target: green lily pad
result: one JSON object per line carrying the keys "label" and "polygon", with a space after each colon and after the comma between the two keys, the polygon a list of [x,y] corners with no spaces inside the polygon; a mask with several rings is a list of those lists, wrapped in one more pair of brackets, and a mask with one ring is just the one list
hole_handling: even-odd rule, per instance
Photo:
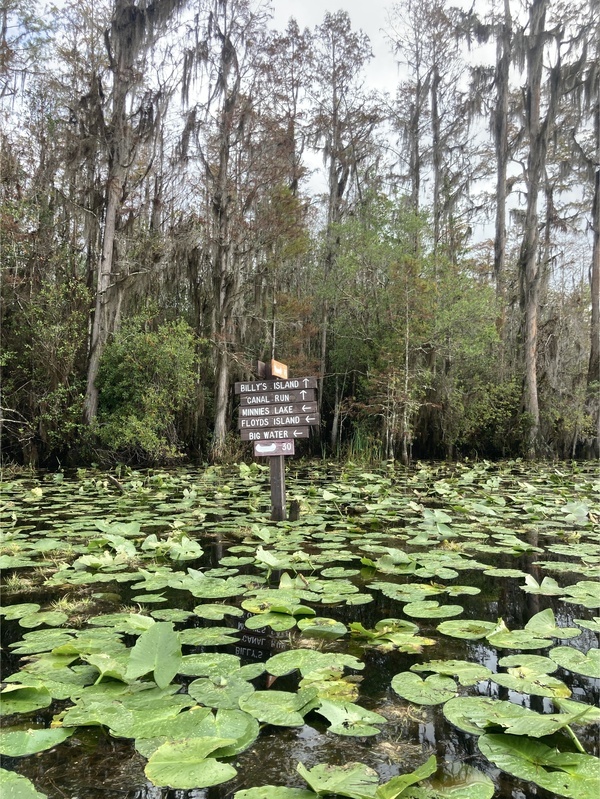
{"label": "green lily pad", "polygon": [[600,633],[600,617],[594,617],[594,619],[592,620],[574,619],[573,621],[579,626],[585,629],[588,629],[596,633]]}
{"label": "green lily pad", "polygon": [[184,630],[179,633],[179,640],[182,645],[199,646],[215,646],[226,645],[232,643],[237,643],[238,629],[229,627],[205,627],[203,628],[189,628]]}
{"label": "green lily pad", "polygon": [[54,747],[70,737],[75,730],[62,728],[48,729],[8,730],[0,730],[0,754],[12,757],[20,757],[34,754]]}
{"label": "green lily pad", "polygon": [[253,685],[247,681],[236,677],[235,673],[230,675],[206,677],[193,681],[188,687],[188,694],[201,704],[206,706],[216,708],[237,709],[239,705],[239,700],[250,695],[255,690]]}
{"label": "green lily pad", "polygon": [[550,638],[569,639],[581,635],[581,631],[577,628],[557,627],[554,614],[553,609],[549,608],[534,615],[527,623],[524,629],[535,636],[546,638]]}
{"label": "green lily pad", "polygon": [[212,751],[233,743],[234,739],[211,738],[192,738],[182,741],[168,742],[159,747],[150,758],[145,769],[145,774],[154,785],[181,789],[196,789],[216,785],[233,778],[237,773],[236,768],[208,756]]}
{"label": "green lily pad", "polygon": [[429,780],[425,780],[419,787],[419,799],[492,799],[495,793],[495,786],[492,780],[484,773],[466,763],[458,762],[444,764],[442,774]]}
{"label": "green lily pad", "polygon": [[446,618],[458,615],[463,612],[463,607],[459,605],[441,605],[436,601],[428,600],[408,603],[404,607],[404,612],[412,617],[423,618]]}
{"label": "green lily pad", "polygon": [[315,670],[331,667],[338,668],[346,666],[355,670],[363,670],[365,665],[354,656],[334,652],[326,653],[308,649],[297,649],[279,653],[269,658],[265,665],[268,672],[275,676],[282,676],[298,669],[303,676]]}
{"label": "green lily pad", "polygon": [[179,636],[174,632],[172,622],[155,622],[150,628],[141,634],[131,652],[126,674],[127,679],[132,680],[153,672],[154,679],[158,686],[162,688],[166,687],[178,672],[181,662],[181,647]]}
{"label": "green lily pad", "polygon": [[47,795],[38,792],[32,782],[27,778],[12,771],[0,767],[0,793],[7,799],[47,799]]}
{"label": "green lily pad", "polygon": [[195,607],[192,612],[201,618],[212,620],[223,620],[225,616],[233,616],[238,617],[243,615],[243,611],[241,609],[231,605],[210,604],[206,603]]}
{"label": "green lily pad", "polygon": [[19,619],[25,616],[37,613],[40,609],[40,605],[36,603],[18,603],[20,604],[10,605],[0,608],[0,615],[3,615],[6,620],[14,620]]}
{"label": "green lily pad", "polygon": [[457,638],[468,640],[476,640],[484,638],[496,629],[496,623],[477,620],[462,619],[442,622],[437,626],[437,630],[446,635]]}
{"label": "green lily pad", "polygon": [[600,649],[597,648],[591,649],[585,654],[574,648],[564,646],[562,647],[556,647],[549,652],[549,656],[561,667],[575,673],[598,679],[600,678]]}
{"label": "green lily pad", "polygon": [[297,621],[294,616],[286,613],[266,612],[249,617],[245,623],[246,628],[253,630],[263,629],[269,627],[275,631],[280,632],[291,629],[296,626]]}
{"label": "green lily pad", "polygon": [[344,635],[349,631],[343,623],[331,618],[323,617],[313,617],[311,618],[303,618],[298,621],[298,627],[302,632],[306,636],[331,640],[338,638]]}
{"label": "green lily pad", "polygon": [[233,799],[317,799],[317,794],[310,790],[299,788],[292,788],[269,785],[246,789],[238,791],[234,794]]}
{"label": "green lily pad", "polygon": [[576,716],[568,713],[550,714],[542,714],[508,701],[496,700],[484,697],[457,697],[447,702],[442,710],[449,721],[460,729],[478,735],[482,733],[489,727],[503,727],[508,734],[515,736],[528,736],[536,738],[551,735],[571,723]]}
{"label": "green lily pad", "polygon": [[438,674],[433,674],[424,680],[415,673],[409,671],[397,674],[392,678],[391,685],[394,691],[407,700],[416,704],[433,705],[440,704],[456,696],[457,686],[454,680],[449,677]]}
{"label": "green lily pad", "polygon": [[41,708],[48,707],[52,701],[51,693],[45,688],[35,688],[14,684],[8,684],[0,693],[0,716],[5,716],[17,713],[27,713]]}
{"label": "green lily pad", "polygon": [[332,766],[325,764],[320,764],[309,770],[300,762],[297,767],[298,772],[308,784],[318,795],[331,794],[352,799],[365,799],[365,797],[374,797],[378,784],[378,775],[374,770],[361,763],[352,762],[341,766]]}
{"label": "green lily pad", "polygon": [[574,585],[563,588],[564,594],[561,599],[568,603],[581,605],[587,608],[595,609],[600,607],[600,583],[591,581],[581,581]]}
{"label": "green lily pad", "polygon": [[479,748],[483,755],[498,767],[512,775],[541,787],[560,796],[576,799],[597,799],[598,794],[600,759],[586,754],[567,752],[563,753],[536,740],[508,735],[498,735],[488,734],[482,736],[478,741]]}
{"label": "green lily pad", "polygon": [[302,726],[304,722],[304,715],[319,704],[316,688],[309,687],[296,693],[281,691],[257,691],[239,701],[240,708],[262,722],[278,726]]}
{"label": "green lily pad", "polygon": [[464,686],[474,685],[478,682],[484,680],[488,680],[492,674],[491,670],[480,664],[467,661],[457,660],[435,660],[413,665],[410,670],[415,672],[432,671],[436,673],[448,676],[456,676],[460,684]]}
{"label": "green lily pad", "polygon": [[233,672],[240,669],[240,660],[237,656],[225,653],[199,653],[182,656],[178,673],[189,676],[205,677]]}
{"label": "green lily pad", "polygon": [[321,698],[321,703],[316,712],[325,717],[330,723],[329,732],[346,736],[371,736],[380,733],[380,728],[372,725],[387,723],[387,719],[381,715],[365,709],[351,702],[338,701]]}

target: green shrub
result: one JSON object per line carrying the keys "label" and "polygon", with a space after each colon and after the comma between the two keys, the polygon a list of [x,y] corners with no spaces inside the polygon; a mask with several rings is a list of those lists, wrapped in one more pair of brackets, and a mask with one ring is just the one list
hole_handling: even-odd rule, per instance
{"label": "green shrub", "polygon": [[194,334],[190,327],[182,320],[163,324],[154,331],[144,330],[142,322],[138,319],[124,326],[105,348],[98,375],[99,407],[96,430],[100,443],[111,451],[131,460],[158,462],[180,456],[183,443],[178,433],[178,416],[194,398],[197,369]]}

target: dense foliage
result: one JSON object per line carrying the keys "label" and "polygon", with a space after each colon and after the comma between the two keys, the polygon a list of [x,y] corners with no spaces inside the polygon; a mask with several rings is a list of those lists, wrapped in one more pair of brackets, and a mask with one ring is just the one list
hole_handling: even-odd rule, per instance
{"label": "dense foliage", "polygon": [[399,458],[526,455],[597,456],[600,425],[600,85],[597,71],[600,9],[593,0],[554,0],[477,4],[467,12],[445,0],[413,0],[389,6],[389,45],[399,64],[397,85],[392,93],[368,88],[364,80],[372,56],[370,42],[345,12],[325,13],[321,25],[302,31],[292,19],[284,31],[274,29],[268,6],[248,0],[112,0],[61,3],[45,14],[41,0],[0,5],[0,239],[2,263],[2,429],[4,458],[32,464],[80,463],[98,459],[158,462],[184,454],[221,459],[234,439],[231,383],[252,377],[255,360],[275,356],[289,365],[291,375],[318,375],[321,433],[312,440],[313,452]]}

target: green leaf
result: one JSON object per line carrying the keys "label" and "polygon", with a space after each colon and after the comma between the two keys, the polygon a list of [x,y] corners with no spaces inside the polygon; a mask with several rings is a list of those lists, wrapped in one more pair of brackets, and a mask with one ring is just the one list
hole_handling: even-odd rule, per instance
{"label": "green leaf", "polygon": [[4,799],[47,799],[47,796],[37,791],[30,780],[12,771],[0,767],[0,793]]}
{"label": "green leaf", "polygon": [[278,726],[302,726],[304,722],[304,715],[319,704],[316,688],[301,689],[297,694],[283,691],[256,691],[252,694],[240,700],[239,704],[240,708],[262,722]]}
{"label": "green leaf", "polygon": [[50,693],[46,688],[35,688],[14,684],[8,684],[0,693],[0,716],[5,716],[17,713],[27,713],[50,705],[52,700]]}
{"label": "green leaf", "polygon": [[496,629],[496,623],[477,620],[463,619],[442,622],[437,626],[437,630],[442,633],[449,636],[467,640],[476,640],[484,638]]}
{"label": "green leaf", "polygon": [[369,736],[378,734],[380,729],[372,725],[387,723],[387,719],[381,715],[365,709],[351,702],[337,701],[321,698],[321,705],[316,709],[318,713],[328,719],[330,723],[329,732],[347,736]]}
{"label": "green leaf", "polygon": [[320,764],[309,770],[300,762],[297,767],[298,772],[318,795],[331,794],[352,799],[371,799],[375,797],[378,784],[378,775],[374,770],[361,763],[352,762],[341,766],[332,766],[325,764]]}
{"label": "green leaf", "polygon": [[150,758],[145,769],[146,776],[156,786],[178,789],[197,789],[219,784],[235,777],[238,771],[230,765],[222,763],[207,755],[224,746],[234,743],[234,739],[211,738],[192,738],[184,741],[168,742],[159,747]]}
{"label": "green leaf", "polygon": [[527,623],[524,629],[536,636],[547,638],[569,639],[581,635],[581,631],[577,628],[565,628],[556,626],[553,609],[549,608],[534,615]]}
{"label": "green leaf", "polygon": [[233,799],[317,799],[317,794],[310,790],[299,788],[292,788],[268,785],[246,789],[238,791],[234,794]]}
{"label": "green leaf", "polygon": [[0,730],[0,754],[12,757],[20,757],[34,754],[54,747],[70,737],[74,731],[62,728],[48,729],[8,730]]}
{"label": "green leaf", "polygon": [[239,700],[250,695],[255,690],[253,685],[245,680],[236,677],[235,673],[230,675],[206,677],[193,681],[188,687],[188,694],[201,704],[215,708],[237,709],[239,705]]}
{"label": "green leaf", "polygon": [[460,684],[464,686],[474,685],[480,681],[489,679],[492,674],[491,670],[480,664],[467,661],[457,660],[435,660],[413,665],[410,670],[415,672],[430,671],[449,676],[456,676]]}
{"label": "green leaf", "polygon": [[460,729],[478,735],[485,731],[488,727],[502,727],[513,736],[521,736],[525,735],[537,738],[551,735],[575,721],[575,714],[564,713],[554,714],[542,714],[511,702],[492,699],[484,697],[457,697],[447,702],[442,710],[449,721]]}
{"label": "green leaf", "polygon": [[308,649],[297,649],[282,652],[269,658],[265,665],[268,672],[275,676],[282,676],[299,669],[303,676],[315,670],[331,667],[336,668],[345,666],[357,670],[364,670],[364,664],[352,655],[334,652],[325,653]]}
{"label": "green leaf", "polygon": [[306,636],[331,640],[338,638],[344,635],[349,631],[343,623],[331,618],[323,617],[314,617],[312,618],[303,618],[298,621],[298,627],[302,632]]}
{"label": "green leaf", "polygon": [[407,787],[423,780],[432,775],[437,770],[437,763],[435,755],[431,755],[428,760],[414,771],[394,777],[386,783],[378,787],[375,795],[376,799],[398,799]]}
{"label": "green leaf", "polygon": [[492,799],[495,793],[495,787],[493,782],[487,775],[465,763],[459,762],[455,762],[443,765],[443,772],[439,776],[421,783],[419,796],[423,799]]}
{"label": "green leaf", "polygon": [[539,786],[560,796],[576,799],[598,799],[600,759],[589,755],[569,752],[563,753],[536,740],[508,735],[482,735],[478,742],[479,748],[483,755],[505,772]]}
{"label": "green leaf", "polygon": [[585,654],[576,649],[571,647],[563,646],[550,650],[549,655],[559,666],[572,672],[594,678],[600,679],[600,649],[597,648],[591,649]]}
{"label": "green leaf", "polygon": [[174,632],[172,622],[155,622],[150,628],[141,634],[131,652],[126,674],[127,680],[133,680],[152,672],[157,685],[162,688],[166,687],[178,672],[181,662],[181,645],[178,635]]}
{"label": "green leaf", "polygon": [[432,675],[424,680],[416,674],[408,671],[399,673],[392,678],[391,685],[394,691],[407,700],[418,704],[431,705],[440,704],[456,696],[457,686],[454,680],[448,677],[437,674]]}

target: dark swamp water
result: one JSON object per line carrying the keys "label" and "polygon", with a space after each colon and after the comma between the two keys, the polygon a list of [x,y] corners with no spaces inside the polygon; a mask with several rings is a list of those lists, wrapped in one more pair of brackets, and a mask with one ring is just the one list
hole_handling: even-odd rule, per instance
{"label": "dark swamp water", "polygon": [[[418,465],[409,471],[390,465],[378,470],[319,464],[287,465],[288,496],[301,502],[298,522],[269,522],[268,470],[255,465],[218,469],[118,473],[119,487],[101,472],[15,476],[2,483],[2,699],[9,700],[2,716],[2,768],[27,778],[33,787],[0,781],[0,796],[5,797],[187,799],[259,798],[247,790],[256,786],[309,788],[296,767],[364,765],[374,771],[380,786],[423,765],[433,754],[437,771],[396,796],[517,799],[600,795],[597,761],[585,760],[585,766],[543,766],[540,778],[527,779],[528,748],[541,744],[566,756],[598,756],[598,658],[600,546],[600,486],[596,464],[504,464]],[[189,665],[164,682],[191,706],[242,711],[257,720],[257,735],[232,756],[216,758],[234,769],[229,778],[208,787],[176,788],[147,766],[155,757],[147,741],[161,732],[159,719],[152,734],[144,724],[130,735],[110,719],[88,713],[69,719],[69,708],[83,708],[92,687],[106,704],[122,702],[116,691],[129,685],[154,686],[152,668],[136,676],[124,670],[137,641],[155,623],[169,626],[180,637],[182,656],[216,655],[211,673]],[[301,658],[288,669],[274,668],[272,657],[288,652],[352,656],[318,682]],[[16,755],[11,732],[60,728],[64,723],[72,733],[63,743],[31,753]],[[191,683],[230,676],[234,655],[240,668],[263,664],[246,672],[244,700],[229,695],[215,700]],[[293,697],[312,689],[316,698],[302,709],[303,721],[269,716],[269,691]],[[375,796],[375,782],[368,786],[318,790],[303,796]],[[540,736],[537,718],[572,712],[569,726]],[[505,719],[488,716],[490,704],[463,711],[460,699],[488,699],[509,712]],[[514,727],[509,707],[522,707],[536,714],[533,726]],[[24,703],[11,704],[14,685],[32,686],[35,697],[21,691]],[[343,720],[319,713],[328,703],[343,707]],[[65,675],[51,683],[61,666],[78,686],[64,691]],[[353,717],[354,708],[377,713],[381,721]],[[489,669],[469,680],[464,664]],[[504,740],[518,743],[516,755],[500,751]],[[261,796],[294,799],[271,788]],[[414,687],[411,675],[436,679]],[[249,691],[261,697],[262,706],[252,706]],[[478,746],[485,736],[494,745],[490,751]],[[575,701],[583,719],[563,699]],[[557,784],[547,775],[568,775]]]}

